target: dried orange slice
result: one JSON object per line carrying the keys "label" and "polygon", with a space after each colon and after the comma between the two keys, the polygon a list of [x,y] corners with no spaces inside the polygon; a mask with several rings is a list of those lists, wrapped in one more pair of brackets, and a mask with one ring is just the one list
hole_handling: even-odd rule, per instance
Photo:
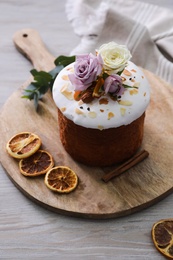
{"label": "dried orange slice", "polygon": [[47,151],[41,150],[39,150],[34,153],[34,154],[27,158],[21,159],[19,162],[19,167],[20,171],[23,175],[32,177],[44,174],[51,169],[54,165],[53,159],[51,155]]}
{"label": "dried orange slice", "polygon": [[76,187],[78,183],[78,178],[75,172],[71,169],[65,166],[57,166],[48,171],[45,176],[45,183],[47,186],[49,188],[54,191],[61,193],[68,193],[74,190]]}
{"label": "dried orange slice", "polygon": [[9,154],[10,155],[15,158],[19,159],[26,158],[30,156],[36,152],[40,147],[41,145],[41,141],[40,137],[33,133],[29,132],[21,132],[12,137],[8,142],[6,146],[6,149]]}
{"label": "dried orange slice", "polygon": [[154,224],[152,228],[152,238],[155,246],[158,250],[161,253],[169,259],[173,259],[173,219],[164,219],[166,220],[161,220]]}

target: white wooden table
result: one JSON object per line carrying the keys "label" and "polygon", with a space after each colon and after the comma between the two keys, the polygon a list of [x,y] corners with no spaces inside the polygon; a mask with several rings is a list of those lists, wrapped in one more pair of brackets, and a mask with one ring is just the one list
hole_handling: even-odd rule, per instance
{"label": "white wooden table", "polygon": [[[25,197],[13,184],[7,176],[2,166],[0,169],[0,259],[77,259],[139,259],[164,259],[164,257],[158,253],[153,244],[151,238],[151,229],[153,224],[160,219],[173,217],[173,193],[163,200],[155,205],[147,209],[129,216],[108,220],[92,220],[68,217],[51,212],[37,205],[33,202]],[[64,1],[58,0],[44,0],[40,1],[30,0],[8,0],[4,1],[0,0],[0,5],[0,101],[1,108],[9,96],[24,82],[29,78],[32,65],[15,48],[12,39],[13,34],[17,31],[24,28],[32,28],[38,30],[51,53],[56,56],[63,54],[68,55],[79,41],[68,22],[64,10]],[[147,2],[156,4],[173,9],[173,0],[148,0]]]}

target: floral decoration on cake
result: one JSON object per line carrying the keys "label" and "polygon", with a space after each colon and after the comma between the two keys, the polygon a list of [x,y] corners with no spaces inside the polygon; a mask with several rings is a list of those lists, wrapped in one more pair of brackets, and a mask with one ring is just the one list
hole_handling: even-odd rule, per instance
{"label": "floral decoration on cake", "polygon": [[91,102],[94,98],[98,98],[104,95],[109,94],[112,99],[116,100],[123,94],[125,90],[128,86],[123,84],[123,79],[121,75],[128,63],[131,57],[130,51],[123,45],[119,45],[114,42],[109,42],[108,44],[104,44],[97,50],[95,55],[91,54],[82,54],[76,56],[76,60],[74,66],[74,73],[68,75],[69,79],[73,86],[75,92],[74,97],[77,101],[81,99],[85,103]]}

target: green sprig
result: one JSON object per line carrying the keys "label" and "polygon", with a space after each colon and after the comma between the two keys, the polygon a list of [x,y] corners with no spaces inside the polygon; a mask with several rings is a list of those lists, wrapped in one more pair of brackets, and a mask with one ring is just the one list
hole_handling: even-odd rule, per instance
{"label": "green sprig", "polygon": [[123,84],[124,88],[133,88],[138,89],[138,87],[132,86],[127,85]]}
{"label": "green sprig", "polygon": [[54,60],[55,68],[49,72],[41,71],[37,71],[36,69],[32,69],[30,72],[32,75],[34,79],[24,90],[24,92],[22,98],[25,98],[30,100],[34,100],[35,109],[37,110],[39,101],[48,90],[51,90],[52,92],[52,87],[55,79],[56,77],[63,68],[71,63],[75,61],[75,56],[64,56],[62,55],[57,58]]}

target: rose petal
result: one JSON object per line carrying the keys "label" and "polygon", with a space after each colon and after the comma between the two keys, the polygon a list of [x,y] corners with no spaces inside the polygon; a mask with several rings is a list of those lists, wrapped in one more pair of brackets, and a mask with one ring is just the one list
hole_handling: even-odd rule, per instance
{"label": "rose petal", "polygon": [[91,53],[87,55],[86,54],[82,55],[78,55],[76,58],[76,61],[74,67],[74,74],[69,74],[69,79],[76,90],[84,90],[90,86],[91,86],[93,82],[97,79],[97,76],[101,74],[102,70],[102,59],[100,55],[96,56],[95,56]]}
{"label": "rose petal", "polygon": [[99,48],[98,53],[102,56],[103,62],[103,66],[109,75],[113,73],[117,73],[123,71],[124,68],[126,67],[127,63],[131,57],[131,55],[128,49],[123,45],[118,45],[118,44],[114,42],[111,42],[107,44],[104,44]]}
{"label": "rose petal", "polygon": [[120,76],[118,75],[113,74],[113,75],[108,76],[105,80],[104,85],[105,93],[107,94],[108,92],[113,94],[116,95],[122,95],[123,91],[124,93],[124,88],[122,84],[122,80]]}

